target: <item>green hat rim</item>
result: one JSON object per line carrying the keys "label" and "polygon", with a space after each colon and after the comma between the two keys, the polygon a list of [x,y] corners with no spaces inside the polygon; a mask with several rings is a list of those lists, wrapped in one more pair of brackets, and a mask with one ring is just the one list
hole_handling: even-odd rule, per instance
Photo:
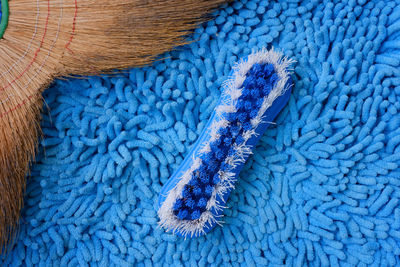
{"label": "green hat rim", "polygon": [[2,15],[0,23],[0,39],[2,38],[6,29],[8,25],[9,13],[9,9],[8,0],[1,0],[1,9]]}

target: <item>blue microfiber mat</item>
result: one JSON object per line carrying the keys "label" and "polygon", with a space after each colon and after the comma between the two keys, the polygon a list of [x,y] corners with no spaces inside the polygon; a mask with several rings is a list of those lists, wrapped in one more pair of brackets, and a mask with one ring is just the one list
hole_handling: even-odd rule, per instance
{"label": "blue microfiber mat", "polygon": [[[5,260],[0,261],[0,265],[77,266],[178,266],[233,265],[260,266],[271,265],[304,266],[394,266],[400,264],[400,113],[400,1],[328,0],[247,1],[243,0],[225,6],[215,13],[216,17],[197,29],[191,37],[194,42],[165,55],[165,59],[149,67],[127,71],[112,77],[92,77],[88,79],[59,80],[44,94],[48,106],[43,113],[44,138],[28,181],[27,194],[18,237]],[[207,121],[220,95],[220,86],[236,60],[249,54],[253,48],[273,46],[296,60],[293,77],[295,86],[289,103],[263,137],[240,175],[240,179],[228,202],[224,226],[216,228],[204,237],[186,240],[167,233],[157,227],[156,204],[161,187],[181,162]]]}

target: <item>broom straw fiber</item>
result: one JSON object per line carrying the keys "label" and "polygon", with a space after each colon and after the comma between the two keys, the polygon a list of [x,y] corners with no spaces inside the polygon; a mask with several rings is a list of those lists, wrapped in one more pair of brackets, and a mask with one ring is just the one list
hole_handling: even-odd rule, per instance
{"label": "broom straw fiber", "polygon": [[22,208],[25,188],[25,178],[37,147],[40,134],[40,113],[42,105],[42,92],[51,82],[56,77],[68,75],[103,73],[117,68],[121,69],[149,64],[164,52],[186,43],[185,36],[202,21],[208,18],[204,16],[226,0],[160,0],[156,1],[134,0],[127,1],[93,0],[9,0],[9,22],[3,37],[0,41],[0,253],[11,244],[18,226],[19,215]]}

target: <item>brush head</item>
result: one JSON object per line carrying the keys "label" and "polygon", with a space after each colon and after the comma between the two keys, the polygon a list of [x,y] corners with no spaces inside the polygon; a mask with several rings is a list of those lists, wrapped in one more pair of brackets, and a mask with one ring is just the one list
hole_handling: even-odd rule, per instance
{"label": "brush head", "polygon": [[181,198],[177,199],[173,207],[173,213],[181,220],[196,220],[200,218],[201,214],[207,210],[207,204],[213,193],[213,189],[220,184],[221,181],[225,179],[224,175],[234,168],[226,161],[229,157],[234,158],[238,146],[242,145],[244,141],[243,135],[247,131],[252,130],[251,120],[256,117],[263,103],[263,99],[268,96],[271,91],[276,85],[278,78],[273,65],[268,63],[256,63],[251,68],[247,74],[242,86],[242,95],[237,99],[236,108],[236,112],[230,113],[223,113],[222,115],[227,122],[228,126],[219,129],[217,133],[217,138],[209,144],[210,148],[208,152],[200,156],[201,160],[201,164],[199,168],[192,173],[189,183],[184,186]]}
{"label": "brush head", "polygon": [[287,102],[289,97],[292,84],[289,74],[289,67],[292,62],[273,50],[262,50],[250,55],[235,66],[231,77],[225,84],[225,89],[215,110],[206,127],[193,148],[181,166],[170,179],[163,189],[159,201],[159,209],[160,225],[167,230],[173,231],[183,236],[199,236],[211,230],[220,220],[224,206],[231,191],[234,187],[237,177],[247,158],[269,124]]}
{"label": "brush head", "polygon": [[[147,1],[135,0],[121,1],[73,0],[69,1],[59,0],[0,0],[2,11],[0,29],[5,34],[0,36],[0,176],[0,253],[13,237],[23,203],[23,195],[25,187],[25,176],[36,149],[39,132],[40,111],[42,104],[41,93],[55,77],[72,74],[99,74],[117,68],[125,68],[146,65],[162,53],[185,43],[185,37],[197,24],[206,19],[205,15],[226,0],[167,0]],[[3,23],[6,17],[8,23]],[[7,5],[9,12],[5,12]]]}

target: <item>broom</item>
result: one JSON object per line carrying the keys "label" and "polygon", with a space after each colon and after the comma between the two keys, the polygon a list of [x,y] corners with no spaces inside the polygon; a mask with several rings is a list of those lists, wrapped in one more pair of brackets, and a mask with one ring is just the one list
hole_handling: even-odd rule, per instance
{"label": "broom", "polygon": [[147,65],[160,54],[186,42],[184,37],[199,23],[207,17],[203,16],[226,0],[125,0],[119,1],[99,0],[1,0],[0,45],[0,253],[12,243],[18,223],[25,189],[25,177],[38,144],[40,114],[42,103],[41,93],[55,77],[71,74],[91,74],[105,72],[113,69]]}

